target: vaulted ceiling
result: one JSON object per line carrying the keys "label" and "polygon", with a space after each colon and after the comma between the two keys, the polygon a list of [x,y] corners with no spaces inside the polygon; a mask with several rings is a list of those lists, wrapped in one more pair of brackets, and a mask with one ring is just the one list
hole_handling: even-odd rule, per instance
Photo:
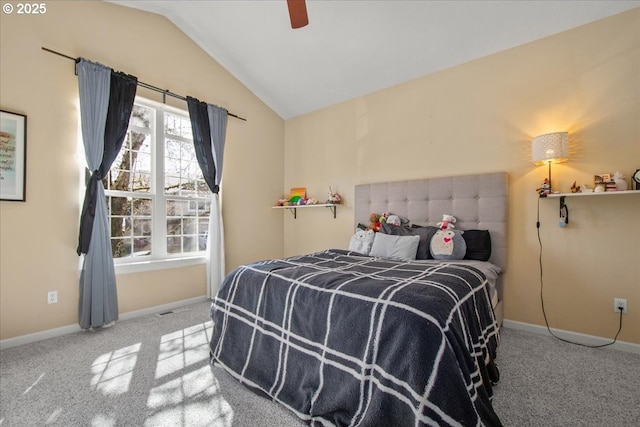
{"label": "vaulted ceiling", "polygon": [[295,30],[291,28],[286,0],[209,0],[189,1],[147,0],[143,1],[107,0],[114,3],[163,15],[167,18],[285,120],[362,95],[526,43],[640,6],[640,1],[516,0],[491,1],[381,0],[306,0],[309,25]]}

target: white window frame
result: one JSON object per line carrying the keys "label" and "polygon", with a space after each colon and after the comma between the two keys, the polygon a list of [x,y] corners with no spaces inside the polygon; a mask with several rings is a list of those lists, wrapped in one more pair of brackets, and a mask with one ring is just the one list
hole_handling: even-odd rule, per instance
{"label": "white window frame", "polygon": [[106,196],[147,198],[151,199],[153,208],[152,219],[152,232],[151,255],[132,257],[114,258],[114,263],[116,274],[123,274],[202,264],[206,263],[206,251],[173,254],[167,253],[167,220],[166,203],[167,199],[178,199],[187,200],[196,204],[205,200],[210,202],[210,197],[205,198],[198,198],[174,196],[167,197],[164,193],[164,162],[165,158],[164,147],[165,143],[164,122],[164,112],[169,113],[189,120],[189,115],[187,111],[176,108],[144,98],[136,96],[134,103],[152,109],[154,113],[154,122],[150,130],[152,141],[151,147],[152,189],[149,193],[140,193],[105,190]]}

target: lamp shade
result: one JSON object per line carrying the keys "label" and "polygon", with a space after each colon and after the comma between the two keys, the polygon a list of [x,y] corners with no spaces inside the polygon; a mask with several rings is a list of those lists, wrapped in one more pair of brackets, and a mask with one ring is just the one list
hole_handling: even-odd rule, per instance
{"label": "lamp shade", "polygon": [[541,165],[547,163],[556,163],[563,162],[568,160],[568,132],[555,132],[537,136],[532,139],[532,161],[537,165]]}

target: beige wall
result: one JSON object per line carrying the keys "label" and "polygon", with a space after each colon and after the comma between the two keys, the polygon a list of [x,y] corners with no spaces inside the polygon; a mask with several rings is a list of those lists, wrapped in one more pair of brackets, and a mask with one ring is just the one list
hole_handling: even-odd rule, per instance
{"label": "beige wall", "polygon": [[[78,120],[77,82],[72,61],[41,51],[42,46],[73,56],[82,56],[137,76],[141,81],[226,107],[232,112],[248,119],[246,123],[230,117],[228,124],[224,177],[222,194],[227,256],[227,270],[247,261],[281,256],[283,252],[283,220],[280,213],[269,208],[280,196],[283,187],[284,121],[163,17],[108,3],[89,1],[58,1],[47,3],[47,13],[40,16],[23,16],[0,14],[0,108],[27,114],[27,202],[0,202],[0,340],[77,323],[78,285],[78,258],[75,253],[80,205],[79,162],[76,155]],[[120,313],[205,295],[205,268],[200,266],[117,276]],[[46,305],[47,290],[59,290],[59,304]],[[160,101],[160,94],[140,89],[137,94]],[[186,103],[168,98],[174,106],[186,109]]]}
{"label": "beige wall", "polygon": [[[506,273],[505,318],[544,326],[541,307],[538,262],[539,248],[536,233],[537,189],[548,169],[531,165],[531,137],[556,130],[570,132],[570,160],[553,167],[554,180],[565,193],[574,181],[591,184],[593,173],[623,171],[628,177],[640,164],[640,8],[629,12],[368,95],[286,121],[284,187],[306,186],[310,197],[324,198],[329,185],[337,186],[345,200],[335,219],[323,209],[309,209],[298,212],[298,220],[285,214],[285,256],[332,247],[346,248],[354,227],[353,208],[354,185],[361,183],[507,170],[510,177],[509,267]],[[541,238],[543,243],[544,301],[551,327],[602,337],[613,337],[618,328],[618,315],[613,312],[613,297],[627,298],[630,312],[624,316],[621,340],[640,344],[640,194],[569,198],[570,225],[563,229],[558,227],[558,199],[540,200]]]}

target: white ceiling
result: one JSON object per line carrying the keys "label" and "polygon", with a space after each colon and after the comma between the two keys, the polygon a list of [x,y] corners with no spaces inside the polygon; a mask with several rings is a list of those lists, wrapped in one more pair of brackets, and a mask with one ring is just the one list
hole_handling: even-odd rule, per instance
{"label": "white ceiling", "polygon": [[164,15],[213,58],[284,119],[300,115],[550,35],[640,6],[640,1],[555,0],[464,1],[406,0],[307,0],[309,26],[291,30],[286,0],[212,0],[186,1],[152,0],[138,1],[106,0],[115,3]]}

